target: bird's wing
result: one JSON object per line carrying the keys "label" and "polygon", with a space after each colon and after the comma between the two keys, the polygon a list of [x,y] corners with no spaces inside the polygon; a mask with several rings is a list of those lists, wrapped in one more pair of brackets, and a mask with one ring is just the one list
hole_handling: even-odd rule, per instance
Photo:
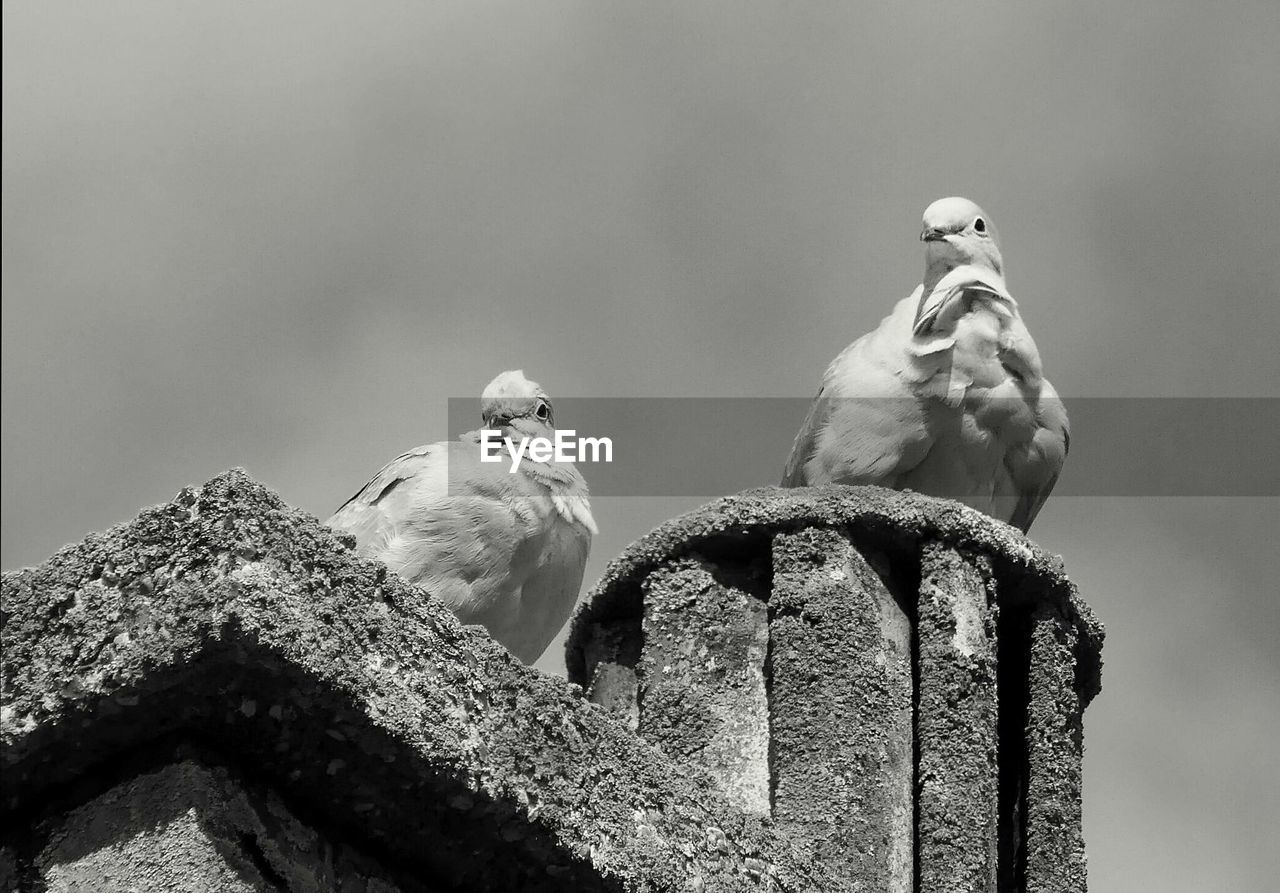
{"label": "bird's wing", "polygon": [[805,466],[813,452],[817,435],[825,423],[829,413],[829,403],[822,398],[826,388],[824,383],[810,403],[807,413],[794,440],[789,456],[785,465],[781,483],[782,487],[806,487]]}
{"label": "bird's wing", "polygon": [[568,619],[578,599],[592,538],[590,532],[580,524],[563,522],[554,526],[539,564],[523,582],[520,593],[518,614],[515,618],[515,627],[504,640],[504,644],[526,664],[534,662],[545,650]]}
{"label": "bird's wing", "polygon": [[784,473],[782,485],[791,487],[830,483],[895,485],[897,478],[920,462],[927,453],[931,440],[910,375],[912,360],[906,353],[920,296],[920,289],[901,301],[877,329],[854,342],[833,360],[795,440]]}
{"label": "bird's wing", "polygon": [[442,442],[415,447],[385,465],[378,473],[340,507],[325,523],[329,526],[356,536],[358,549],[364,554],[374,554],[380,551],[395,532],[395,519],[383,503],[397,488],[418,477],[428,477],[431,466],[447,457],[449,444]]}
{"label": "bird's wing", "polygon": [[440,596],[466,623],[468,612],[480,611],[518,587],[522,581],[514,570],[532,559],[518,555],[525,540],[541,525],[537,510],[522,497],[520,476],[509,474],[505,463],[481,463],[478,445],[470,442],[435,443],[411,451],[392,461],[326,523],[356,536],[359,553],[382,560],[392,571]]}
{"label": "bird's wing", "polygon": [[1023,450],[1010,453],[1006,459],[1006,465],[1019,496],[1009,523],[1026,533],[1055,485],[1069,450],[1070,438],[1068,417],[1063,403],[1048,381],[1044,379],[1035,409],[1037,428],[1029,445]]}

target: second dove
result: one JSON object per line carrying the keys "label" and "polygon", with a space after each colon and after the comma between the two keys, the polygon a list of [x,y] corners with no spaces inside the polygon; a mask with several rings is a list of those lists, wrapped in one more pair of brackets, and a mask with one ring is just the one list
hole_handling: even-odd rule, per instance
{"label": "second dove", "polygon": [[876,329],[855,341],[833,360],[794,442],[781,485],[792,487],[831,483],[877,485],[955,499],[1027,531],[1056,482],[1068,450],[1069,432],[1065,409],[1042,369],[1039,353],[1004,280],[1004,265],[993,223],[977,204],[960,197],[938,199],[925,210],[920,238],[925,248],[924,280]]}

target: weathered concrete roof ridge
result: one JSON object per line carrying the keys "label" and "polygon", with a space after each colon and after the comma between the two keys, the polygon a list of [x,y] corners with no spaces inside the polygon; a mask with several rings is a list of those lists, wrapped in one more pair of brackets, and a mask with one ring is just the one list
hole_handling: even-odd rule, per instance
{"label": "weathered concrete roof ridge", "polygon": [[[523,667],[482,632],[460,626],[447,610],[375,563],[359,559],[312,516],[291,508],[237,469],[125,523],[65,548],[36,568],[7,573],[3,577],[4,712],[0,726],[0,759],[7,777],[6,811],[27,809],[43,788],[113,749],[127,748],[169,722],[232,740],[267,771],[279,774],[282,791],[305,800],[320,785],[325,798],[410,860],[425,857],[431,834],[455,833],[451,883],[573,885],[579,889],[665,890],[700,876],[705,890],[831,889],[828,881],[765,822],[743,814],[561,681]],[[505,859],[487,858],[500,840]]]}

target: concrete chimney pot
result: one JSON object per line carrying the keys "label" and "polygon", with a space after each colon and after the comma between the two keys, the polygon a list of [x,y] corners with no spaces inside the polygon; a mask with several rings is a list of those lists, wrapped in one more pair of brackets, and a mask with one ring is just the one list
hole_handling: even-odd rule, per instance
{"label": "concrete chimney pot", "polygon": [[766,817],[841,880],[860,888],[894,891],[1084,891],[1085,877],[1081,824],[1082,712],[1100,688],[1102,628],[1065,574],[1061,563],[1012,528],[952,501],[870,487],[831,486],[795,489],[761,488],[721,499],[660,526],[614,560],[574,617],[565,653],[569,677],[676,761],[702,770],[739,809]]}

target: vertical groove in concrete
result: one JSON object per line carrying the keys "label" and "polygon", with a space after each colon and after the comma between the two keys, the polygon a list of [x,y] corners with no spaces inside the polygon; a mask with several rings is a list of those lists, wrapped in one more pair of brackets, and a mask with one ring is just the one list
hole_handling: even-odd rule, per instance
{"label": "vertical groove in concrete", "polygon": [[809,845],[838,875],[858,880],[861,889],[909,893],[912,889],[912,763],[910,621],[881,580],[840,531],[812,528],[776,536],[773,542],[773,587],[770,599],[770,707],[772,734],[773,815],[778,826]]}
{"label": "vertical groove in concrete", "polygon": [[651,573],[644,582],[643,642],[639,666],[639,733],[675,759],[683,759],[706,770],[735,804],[748,811],[767,816],[769,805],[768,749],[769,745],[768,707],[764,676],[768,634],[765,603],[744,588],[725,584],[699,557],[674,560]]}
{"label": "vertical groove in concrete", "polygon": [[1026,873],[1028,893],[1083,893],[1086,889],[1085,851],[1082,831],[1081,788],[1083,737],[1080,697],[1076,687],[1075,653],[1078,633],[1051,605],[1041,605],[1034,611],[1032,623],[1027,736],[1029,775],[1027,796]]}
{"label": "vertical groove in concrete", "polygon": [[919,688],[916,714],[918,815],[917,836],[920,893],[996,890],[997,867],[998,783],[997,767],[996,604],[985,562],[967,558],[951,548],[932,542],[922,548],[917,630]]}
{"label": "vertical groove in concrete", "polygon": [[639,654],[641,633],[639,621],[623,620],[610,623],[597,623],[592,625],[585,643],[585,663],[588,681],[584,694],[590,702],[599,704],[623,720],[632,731],[637,730],[639,718],[637,666]]}

